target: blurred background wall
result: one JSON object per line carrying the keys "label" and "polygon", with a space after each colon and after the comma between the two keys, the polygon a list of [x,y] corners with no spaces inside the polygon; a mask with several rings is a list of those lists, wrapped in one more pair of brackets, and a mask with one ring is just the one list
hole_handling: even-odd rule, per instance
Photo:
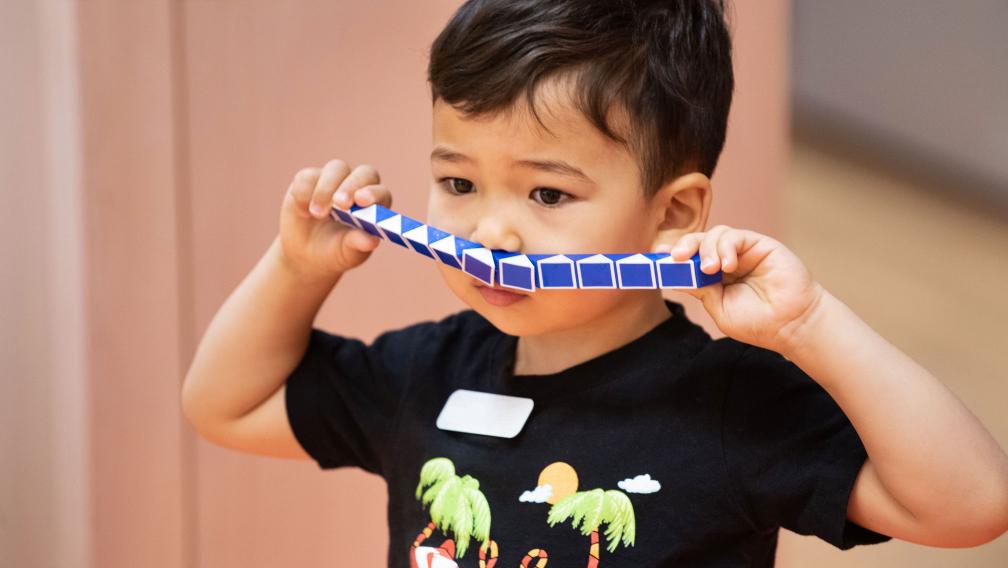
{"label": "blurred background wall", "polygon": [[900,170],[923,188],[945,189],[959,200],[997,209],[1003,215],[1008,215],[1008,112],[1004,109],[1008,96],[1008,47],[1003,28],[1008,18],[1008,3],[1001,0],[962,0],[953,4],[907,0],[891,0],[881,3],[868,0],[799,0],[794,3],[792,94],[796,129],[829,140],[879,169]]}
{"label": "blurred background wall", "polygon": [[[395,195],[397,209],[423,215],[429,170],[430,108],[425,73],[427,47],[459,2],[216,1],[16,0],[0,3],[0,188],[2,224],[0,444],[0,566],[111,567],[348,566],[380,566],[386,559],[384,483],[355,469],[322,472],[312,463],[247,456],[208,444],[193,433],[179,411],[179,389],[196,344],[215,311],[258,259],[276,233],[280,200],[295,170],[335,157],[376,166]],[[809,76],[795,62],[813,52],[792,29],[791,6],[783,0],[736,2],[734,18],[737,88],[725,151],[715,181],[713,222],[742,226],[776,236],[794,248],[821,281],[879,331],[942,378],[1005,444],[1005,304],[1000,288],[1008,233],[1003,218],[958,199],[955,186],[920,183],[927,176],[852,152],[850,142],[873,138],[865,133],[830,138],[827,120],[797,113],[792,145],[790,86]],[[425,259],[381,247],[365,268],[344,278],[319,315],[319,327],[369,340],[379,331],[463,309]],[[820,541],[783,532],[779,566],[1003,566],[1008,555],[1007,537],[973,550],[941,550],[898,542],[841,553]],[[826,10],[828,2],[797,2],[794,28],[806,25],[801,12]],[[669,294],[718,335],[691,297]],[[408,285],[381,276],[403,267],[413,275]],[[896,29],[914,29],[911,17]],[[952,62],[946,72],[967,73]]]}
{"label": "blurred background wall", "polygon": [[[86,331],[87,293],[84,278],[83,188],[81,182],[80,100],[78,96],[77,21],[72,4],[51,2],[0,2],[0,566],[92,566],[91,466],[93,462],[90,401],[92,376],[87,371]],[[175,379],[162,374],[162,381]]]}
{"label": "blurred background wall", "polygon": [[[821,282],[876,330],[942,380],[991,431],[1004,448],[1008,443],[1008,348],[1006,282],[1008,278],[1008,94],[1008,46],[1002,29],[1008,15],[1008,3],[998,0],[967,0],[951,3],[851,0],[795,0],[792,5],[791,47],[792,141],[786,188],[779,205],[783,216],[781,234]],[[1008,535],[980,547],[965,550],[933,548],[895,541],[881,546],[859,547],[843,553],[817,540],[788,534],[777,557],[783,566],[804,566],[812,556],[822,566],[1008,566]]]}

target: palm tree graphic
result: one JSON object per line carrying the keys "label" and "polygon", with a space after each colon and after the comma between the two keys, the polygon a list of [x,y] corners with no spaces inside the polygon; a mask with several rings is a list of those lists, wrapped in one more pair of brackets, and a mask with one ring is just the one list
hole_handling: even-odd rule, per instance
{"label": "palm tree graphic", "polygon": [[453,536],[455,547],[455,558],[461,558],[468,548],[470,537],[475,539],[485,548],[490,545],[489,535],[491,515],[487,500],[479,488],[478,480],[468,475],[460,477],[455,474],[455,467],[450,459],[441,457],[428,460],[421,469],[420,480],[416,490],[416,497],[425,509],[429,506],[431,522],[414,543],[415,548],[435,528]]}
{"label": "palm tree graphic", "polygon": [[572,493],[553,505],[548,513],[547,522],[551,527],[570,519],[575,530],[580,529],[581,534],[591,537],[587,568],[596,568],[599,563],[599,542],[598,529],[604,523],[608,525],[604,535],[608,543],[607,549],[611,554],[621,542],[625,546],[633,546],[635,538],[635,520],[633,506],[626,494],[618,490],[604,490],[599,488],[592,490]]}

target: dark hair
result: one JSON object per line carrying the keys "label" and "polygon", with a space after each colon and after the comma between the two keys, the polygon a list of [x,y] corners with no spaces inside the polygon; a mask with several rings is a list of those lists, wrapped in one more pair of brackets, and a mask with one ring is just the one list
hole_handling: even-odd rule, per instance
{"label": "dark hair", "polygon": [[[731,39],[725,19],[725,0],[468,0],[455,13],[431,46],[428,74],[433,103],[440,98],[467,116],[490,116],[511,109],[522,92],[536,120],[546,128],[536,111],[535,90],[544,78],[573,77],[572,103],[600,132],[624,146],[637,159],[644,193],[649,198],[665,183],[690,170],[712,175],[723,147],[734,82],[731,58]],[[618,117],[616,129],[608,120]]]}

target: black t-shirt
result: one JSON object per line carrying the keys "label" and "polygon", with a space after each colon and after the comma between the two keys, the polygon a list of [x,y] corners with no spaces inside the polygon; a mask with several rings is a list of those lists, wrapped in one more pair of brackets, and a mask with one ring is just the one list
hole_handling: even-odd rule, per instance
{"label": "black t-shirt", "polygon": [[[298,441],[323,469],[352,465],[382,476],[388,484],[389,567],[409,567],[411,556],[454,555],[459,566],[477,566],[485,531],[495,544],[499,566],[518,566],[526,556],[560,567],[587,565],[595,553],[600,567],[703,566],[772,567],[780,527],[819,537],[841,549],[890,539],[846,520],[847,499],[867,454],[854,428],[827,392],[798,367],[777,353],[726,338],[715,340],[685,316],[681,305],[665,300],[672,317],[626,345],[551,375],[512,375],[517,338],[503,333],[472,309],[382,334],[370,345],[313,328],[307,353],[287,381],[286,402],[290,424]],[[458,388],[534,399],[533,411],[519,434],[510,439],[440,430],[434,424],[448,397]],[[443,557],[432,566],[453,566]]]}

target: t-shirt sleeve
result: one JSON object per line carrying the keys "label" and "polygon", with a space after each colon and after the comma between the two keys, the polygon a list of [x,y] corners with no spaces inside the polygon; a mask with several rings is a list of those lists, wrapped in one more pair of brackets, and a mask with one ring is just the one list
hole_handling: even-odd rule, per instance
{"label": "t-shirt sleeve", "polygon": [[322,470],[351,465],[382,476],[385,470],[383,459],[394,440],[394,431],[402,400],[410,383],[410,371],[417,344],[425,325],[418,324],[408,328],[382,333],[369,346],[357,339],[341,337],[316,328],[312,329],[307,349],[300,362],[287,378],[285,399],[288,421],[297,440]]}
{"label": "t-shirt sleeve", "polygon": [[884,542],[892,538],[867,529],[847,519],[847,504],[855,479],[868,455],[854,427],[831,396],[799,367],[776,352],[748,345],[740,357],[726,390],[723,410],[722,439],[726,468],[742,506],[756,526],[765,529],[783,527],[799,534],[817,536],[840,549],[848,549],[856,545]]}

